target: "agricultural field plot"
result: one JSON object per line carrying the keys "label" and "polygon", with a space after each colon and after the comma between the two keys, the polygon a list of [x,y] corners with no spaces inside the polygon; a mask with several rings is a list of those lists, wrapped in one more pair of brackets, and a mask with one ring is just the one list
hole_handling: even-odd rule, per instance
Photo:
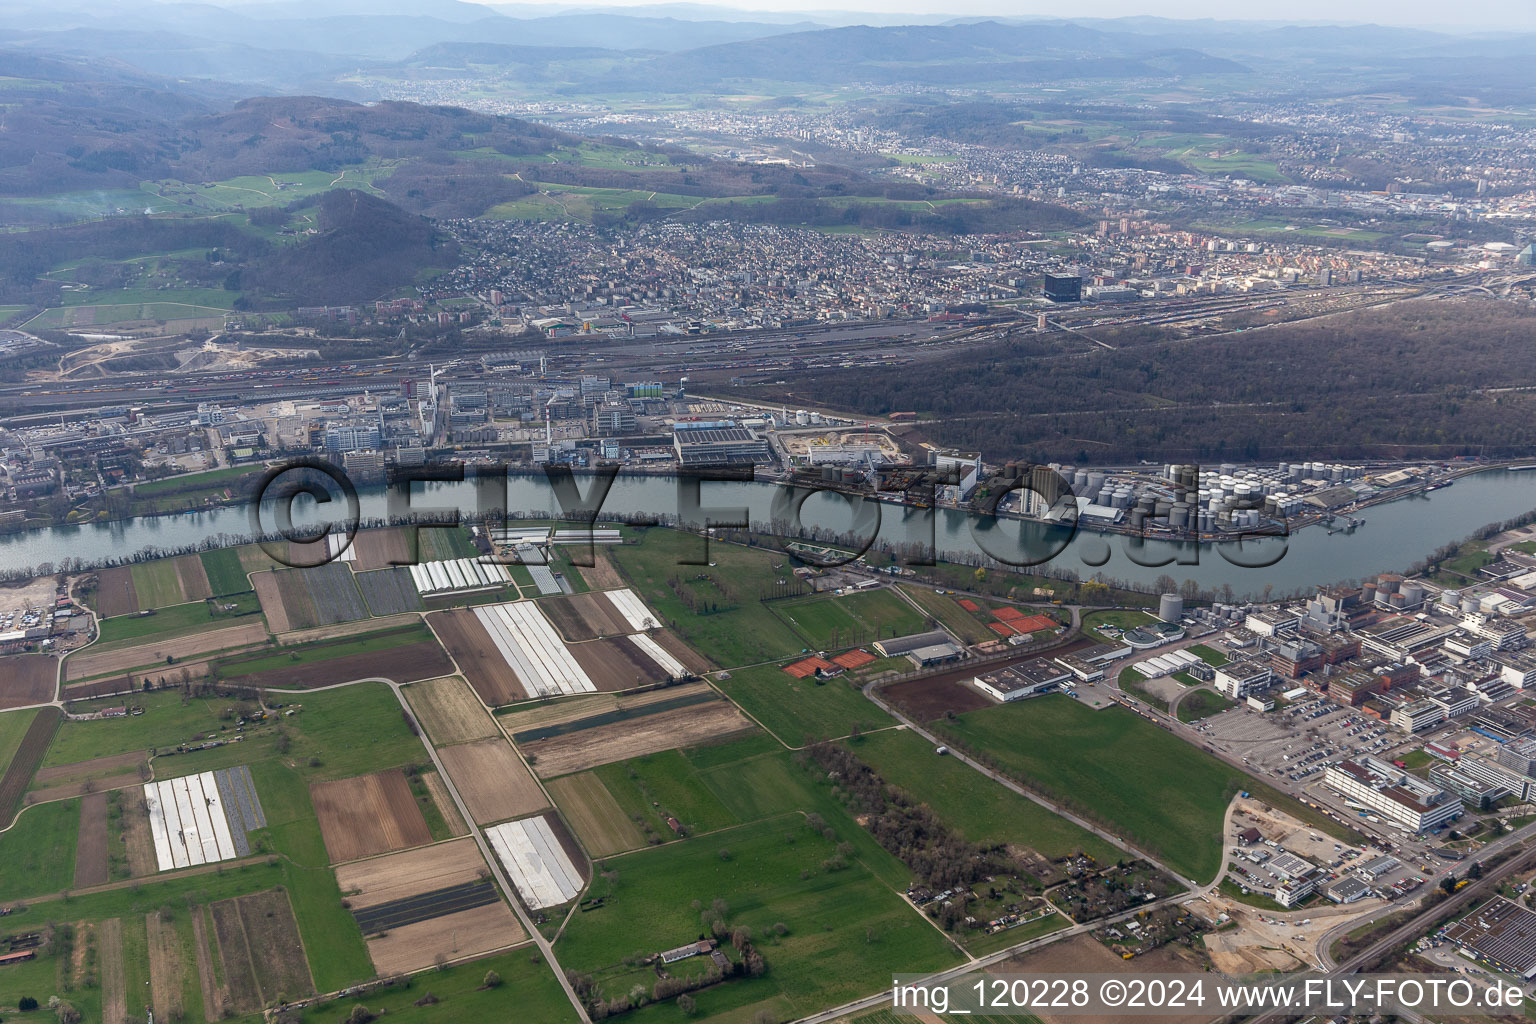
{"label": "agricultural field plot", "polygon": [[546,814],[497,825],[486,830],[486,836],[525,905],[532,909],[540,910],[562,905],[573,900],[585,885],[581,864],[583,859],[568,836],[559,835],[564,830]]}
{"label": "agricultural field plot", "polygon": [[596,691],[611,692],[631,689],[655,683],[687,679],[691,674],[690,669],[648,635],[633,635],[587,641],[569,645],[568,650],[592,683]]}
{"label": "agricultural field plot", "polygon": [[144,784],[143,789],[158,866],[161,871],[234,859],[238,854],[228,813],[223,796],[212,772],[203,773]]}
{"label": "agricultural field plot", "polygon": [[40,769],[34,777],[33,784],[39,790],[52,791],[59,787],[91,781],[102,790],[115,788],[109,782],[120,777],[132,777],[137,779],[140,771],[147,771],[148,751],[140,750],[84,760],[79,762],[54,765]]}
{"label": "agricultural field plot", "polygon": [[58,677],[58,660],[49,654],[26,654],[0,657],[0,711],[48,702],[53,699]]}
{"label": "agricultural field plot", "polygon": [[904,728],[872,733],[848,745],[850,750],[891,784],[903,790],[915,801],[923,803],[974,844],[1004,844],[1032,849],[1047,859],[1057,859],[1085,852],[1101,863],[1112,863],[1123,854],[1118,848],[1034,802],[986,779],[977,771],[951,757],[939,757],[927,741]]}
{"label": "agricultural field plot", "polygon": [[924,626],[924,616],[889,589],[877,589],[840,596],[818,596],[804,599],[796,598],[771,603],[772,610],[807,641],[807,646],[814,650],[836,650],[873,642],[880,639],[920,632]]}
{"label": "agricultural field plot", "polygon": [[512,670],[528,698],[594,692],[597,688],[554,629],[530,601],[474,607],[473,613],[492,643]]}
{"label": "agricultural field plot", "polygon": [[140,609],[166,607],[186,603],[187,599],[183,593],[178,573],[174,561],[170,559],[157,559],[149,561],[136,563],[131,568],[134,587]]}
{"label": "agricultural field plot", "polygon": [[196,955],[189,947],[194,941],[189,916],[169,910],[162,910],[146,914],[145,919],[151,988],[151,1005],[157,1019],[176,1021],[188,1019],[189,1004],[201,1001],[194,977]]}
{"label": "agricultural field plot", "polygon": [[[1206,881],[1213,876],[1221,860],[1221,822],[1231,795],[1253,786],[1251,778],[1129,712],[1116,708],[1094,711],[1063,696],[1050,695],[1030,701],[999,705],[964,714],[935,726],[963,747],[987,753],[1006,772],[1045,795],[1062,800],[1079,813],[1098,820],[1188,877]],[[1103,751],[1113,751],[1117,770],[1111,776],[1103,773]]]}
{"label": "agricultural field plot", "polygon": [[659,618],[628,588],[604,592],[592,592],[555,598],[540,605],[568,641],[590,640],[598,637],[625,635],[659,628],[662,624]]}
{"label": "agricultural field plot", "polygon": [[487,953],[522,941],[528,937],[487,876],[487,866],[474,841],[466,838],[343,865],[336,869],[337,882],[367,942],[370,957],[379,974],[415,971],[431,966],[440,956],[451,959]]}
{"label": "agricultural field plot", "polygon": [[91,650],[116,649],[134,641],[143,642],[153,638],[165,639],[232,626],[240,621],[259,621],[259,603],[252,594],[225,595],[217,601],[195,601],[146,610],[134,616],[121,616],[100,621],[99,641]]}
{"label": "agricultural field plot", "polygon": [[284,604],[276,572],[259,572],[252,574],[249,578],[259,601],[260,607],[272,631],[279,634],[289,632],[293,627]]}
{"label": "agricultural field plot", "polygon": [[131,567],[119,566],[101,570],[98,574],[98,584],[96,598],[96,610],[102,618],[114,616],[135,614],[139,609]]}
{"label": "agricultural field plot", "polygon": [[[782,554],[713,541],[708,544],[708,561],[714,564],[693,576],[678,582],[678,565],[698,561],[703,554],[704,539],[667,529],[644,529],[638,543],[615,546],[606,551],[631,587],[664,621],[674,623],[684,640],[712,663],[726,668],[782,658],[800,652],[807,644],[759,599],[759,586],[770,586],[778,579],[789,579],[791,570]],[[713,606],[718,610],[700,615],[692,608]]]}
{"label": "agricultural field plot", "polygon": [[472,689],[460,677],[450,676],[412,684],[404,690],[409,704],[434,744],[446,745],[501,736],[495,721],[485,709]]}
{"label": "agricultural field plot", "polygon": [[[364,1006],[369,1014],[399,1024],[446,1024],[491,1022],[509,1019],[509,1001],[516,1006],[514,1020],[531,1024],[576,1024],[579,1019],[548,964],[521,948],[466,962],[454,962],[432,972],[430,986],[435,1002],[429,1006],[418,1006],[424,984],[391,987],[368,993],[307,1005],[298,1019],[302,1024],[336,1024],[349,1018],[357,1006]],[[497,988],[486,988],[482,981],[488,971],[494,971],[503,983]]]}
{"label": "agricultural field plot", "polygon": [[311,568],[282,570],[275,573],[278,593],[289,629],[300,629],[367,618],[369,611],[353,580],[351,569],[343,564],[335,562]]}
{"label": "agricultural field plot", "polygon": [[864,731],[887,727],[895,720],[865,697],[858,687],[845,678],[822,679],[812,676],[800,679],[794,678],[774,664],[732,671],[727,678],[717,678],[717,685],[748,714],[790,747],[797,747],[814,740],[849,735],[856,729]]}
{"label": "agricultural field plot", "polygon": [[546,719],[541,725],[524,728],[514,716],[506,722],[519,748],[529,757],[538,775],[549,778],[665,750],[699,744],[754,728],[735,706],[704,684],[691,684],[647,693],[614,709],[592,713],[582,707],[573,707],[565,720]]}
{"label": "agricultural field plot", "polygon": [[592,856],[598,858],[640,848],[646,845],[646,835],[604,785],[596,773],[588,771],[555,779],[548,783],[549,790],[560,810]]}
{"label": "agricultural field plot", "polygon": [[0,825],[10,824],[23,795],[47,752],[63,716],[57,708],[47,707],[34,712],[11,713],[33,716],[17,744],[0,780]]}
{"label": "agricultural field plot", "polygon": [[747,926],[770,969],[762,977],[738,979],[695,993],[700,1018],[729,1012],[734,1020],[750,1020],[760,1010],[779,1020],[795,1019],[886,988],[893,965],[920,974],[960,963],[962,956],[944,936],[874,875],[863,855],[835,859],[840,831],[857,828],[844,818],[831,838],[808,826],[804,817],[792,814],[609,859],[584,896],[604,903],[598,910],[572,915],[555,947],[563,966],[591,974],[608,998],[626,992],[646,974],[622,962],[634,949],[667,949],[698,937],[700,917],[691,902],[721,900],[728,927]]}
{"label": "agricultural field plot", "polygon": [[248,621],[240,625],[224,627],[190,635],[98,651],[87,648],[66,658],[65,679],[71,681],[120,673],[152,665],[168,666],[202,654],[243,647],[264,642],[267,638],[266,627],[259,621]]}
{"label": "agricultural field plot", "polygon": [[547,808],[549,804],[538,784],[512,748],[503,739],[493,738],[441,748],[438,752],[448,776],[477,824],[485,824],[530,814]]}
{"label": "agricultural field plot", "polygon": [[429,615],[427,621],[468,682],[486,705],[495,707],[526,699],[528,695],[511,667],[493,644],[473,611],[469,609],[456,609]]}
{"label": "agricultural field plot", "polygon": [[669,750],[600,766],[592,771],[615,801],[646,834],[647,842],[654,843],[688,835],[697,835],[740,824],[743,820],[734,813],[719,796],[705,773],[682,751]]}
{"label": "agricultural field plot", "polygon": [[244,592],[251,590],[251,584],[238,552],[234,549],[219,549],[200,553],[200,557],[209,589],[213,595],[218,596]]}
{"label": "agricultural field plot", "polygon": [[225,682],[247,686],[304,689],[363,679],[382,678],[403,683],[440,676],[452,671],[452,664],[429,630],[419,624],[411,627],[336,639],[224,660],[219,663]]}
{"label": "agricultural field plot", "polygon": [[287,893],[280,889],[216,902],[210,906],[224,982],[228,992],[227,1006],[238,1014],[253,1013],[281,997],[292,999],[314,993],[314,985]]}
{"label": "agricultural field plot", "polygon": [[512,578],[506,566],[496,562],[483,562],[474,556],[442,561],[426,561],[406,567],[416,590],[423,596],[463,591],[503,587],[512,582]]}
{"label": "agricultural field plot", "polygon": [[184,600],[188,602],[202,601],[212,596],[214,592],[200,556],[195,554],[179,556],[172,560],[175,567],[180,589]]}
{"label": "agricultural field plot", "polygon": [[357,573],[355,581],[369,609],[375,617],[423,610],[425,606],[413,585],[408,571],[404,568],[394,568]]}
{"label": "agricultural field plot", "polygon": [[405,566],[411,559],[407,532],[397,526],[385,528],[359,531],[354,538],[352,548],[355,555],[354,569],[360,572],[370,570]]}
{"label": "agricultural field plot", "polygon": [[310,793],[324,841],[333,864],[428,844],[432,841],[431,834],[403,773],[396,769],[341,780],[312,783]]}
{"label": "agricultural field plot", "polygon": [[82,888],[102,884],[108,880],[109,868],[108,861],[107,798],[105,793],[98,792],[83,796],[80,805],[80,821],[76,847],[74,879],[74,888]]}

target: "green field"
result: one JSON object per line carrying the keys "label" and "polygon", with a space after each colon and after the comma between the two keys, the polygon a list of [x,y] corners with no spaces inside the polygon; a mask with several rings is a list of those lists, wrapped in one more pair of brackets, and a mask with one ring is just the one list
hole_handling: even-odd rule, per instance
{"label": "green field", "polygon": [[[49,309],[28,320],[25,326],[32,329],[58,329],[141,321],[167,320],[220,319],[229,312],[235,293],[206,290],[169,290],[155,294],[173,297],[139,301],[127,301],[125,292],[112,292],[86,297],[85,293],[76,294],[82,301],[72,306]],[[224,303],[216,306],[207,304],[216,301]]]}
{"label": "green field", "polygon": [[913,600],[924,609],[928,616],[949,629],[968,643],[976,643],[997,639],[997,634],[988,628],[982,619],[959,606],[956,595],[935,593],[933,588],[919,585],[902,584],[901,589]]}
{"label": "green field", "polygon": [[976,770],[951,757],[937,756],[926,739],[902,728],[873,734],[849,746],[856,756],[870,766],[888,782],[906,791],[914,800],[925,804],[973,844],[1013,844],[1029,847],[1051,860],[1083,852],[1103,863],[1112,863],[1124,854],[1118,848],[1034,802],[988,780]]}
{"label": "green field", "polygon": [[[302,765],[305,772],[327,778],[343,777],[420,761],[426,756],[419,740],[409,732],[394,694],[383,684],[358,684],[335,690],[306,693],[294,704],[303,710],[247,727],[244,741],[213,750],[178,755],[157,767],[157,773],[185,774],[230,764],[248,763],[284,748],[288,759]],[[132,703],[145,709],[143,714],[124,718],[63,722],[44,759],[44,768],[151,748],[168,749],[193,740],[197,735],[231,738],[238,734],[235,720],[242,711],[253,714],[255,705],[225,697],[183,699],[178,691],[155,691],[134,697]],[[71,704],[71,712],[81,713],[124,702],[123,697]]]}
{"label": "green field", "polygon": [[251,585],[236,549],[220,549],[201,553],[200,557],[213,594],[219,596],[249,591]]}
{"label": "green field", "polygon": [[1179,720],[1186,723],[1193,722],[1228,709],[1234,706],[1234,702],[1227,699],[1218,694],[1208,690],[1198,690],[1186,696],[1179,702],[1177,713]]}
{"label": "green field", "polygon": [[[775,580],[791,578],[783,554],[711,541],[707,547],[713,566],[684,564],[703,557],[703,538],[667,529],[645,529],[638,543],[613,546],[608,552],[623,575],[666,623],[676,628],[691,645],[716,664],[727,668],[783,658],[802,651],[806,644],[758,598],[761,586],[772,586]],[[747,591],[738,603],[707,614],[694,614],[682,602],[667,582],[675,578],[702,603],[725,601],[716,583],[699,579],[700,575],[731,579]]]}
{"label": "green field", "polygon": [[691,836],[737,824],[738,820],[703,783],[697,771],[681,751],[672,750],[595,768],[596,773],[610,793],[629,816],[647,819],[653,830],[666,837],[671,836],[664,818],[670,814],[683,824]]}
{"label": "green field", "polygon": [[140,609],[161,608],[184,603],[184,598],[173,558],[161,558],[134,564],[130,571]]}
{"label": "green field", "polygon": [[1227,657],[1219,651],[1207,645],[1197,644],[1188,648],[1190,653],[1200,658],[1208,664],[1214,667],[1218,667],[1227,663]]}
{"label": "green field", "polygon": [[4,766],[8,766],[15,756],[28,729],[39,712],[35,709],[11,711],[0,714],[0,774],[3,774]]}
{"label": "green field", "polygon": [[158,608],[153,615],[124,615],[101,620],[99,628],[99,643],[103,649],[113,645],[126,646],[128,641],[137,642],[149,637],[167,638],[241,624],[249,616],[259,616],[260,606],[253,592],[222,597],[217,605],[235,605],[228,612],[212,603],[201,601]]}
{"label": "green field", "polygon": [[73,881],[81,801],[77,798],[40,804],[23,810],[13,827],[0,834],[0,903],[61,892],[69,888]]}
{"label": "green field", "polygon": [[896,594],[888,590],[879,589],[838,596],[825,595],[774,602],[769,607],[802,637],[813,650],[839,650],[885,638],[921,632],[925,617]]}
{"label": "green field", "polygon": [[[300,1019],[307,1024],[331,1024],[346,1019],[358,1005],[394,1024],[443,1024],[447,1022],[489,1021],[506,1017],[510,1000],[516,1003],[516,1019],[527,1024],[571,1024],[578,1019],[552,971],[539,958],[536,950],[527,949],[506,953],[410,977],[405,984],[356,998],[321,1002],[305,1008]],[[488,972],[496,972],[501,986],[488,989],[482,986]],[[416,1005],[429,994],[435,997],[435,1002]]]}
{"label": "green field", "polygon": [[952,734],[968,748],[986,753],[1010,774],[1071,809],[1103,823],[1185,875],[1200,881],[1210,881],[1221,863],[1221,826],[1226,806],[1237,791],[1251,787],[1249,777],[1130,712],[1117,708],[1094,711],[1058,694],[1032,700],[1000,705],[961,715],[953,722],[939,722],[936,728]]}
{"label": "green field", "polygon": [[[652,971],[627,967],[622,961],[637,950],[658,950],[694,940],[700,932],[700,914],[694,900],[708,908],[715,899],[726,901],[728,924],[748,926],[769,969],[763,977],[737,980],[695,994],[701,1016],[729,1011],[731,1020],[745,1020],[761,1009],[781,1020],[800,1016],[887,987],[892,971],[929,972],[960,962],[960,954],[937,930],[876,879],[857,858],[834,870],[826,865],[836,855],[836,842],[807,827],[801,815],[789,815],[608,860],[589,894],[612,899],[598,911],[573,915],[556,947],[563,965],[592,974],[609,995],[622,994]],[[672,1020],[679,1014],[673,1005],[657,1005],[638,1012],[635,1019]]]}
{"label": "green field", "polygon": [[400,628],[379,630],[347,637],[285,647],[273,652],[260,652],[221,660],[218,664],[225,677],[230,678],[331,660],[352,655],[374,652],[425,642],[435,643],[435,637],[424,623],[416,623]]}
{"label": "green field", "polygon": [[857,728],[863,731],[888,727],[895,722],[891,717],[863,696],[862,692],[843,677],[828,680],[814,678],[794,679],[777,664],[734,670],[728,679],[717,679],[717,685],[738,705],[788,746],[799,747],[809,741],[847,736]]}

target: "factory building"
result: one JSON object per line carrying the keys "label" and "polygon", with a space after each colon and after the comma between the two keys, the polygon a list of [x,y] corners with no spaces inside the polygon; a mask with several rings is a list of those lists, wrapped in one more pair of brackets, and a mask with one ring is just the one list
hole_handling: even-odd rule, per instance
{"label": "factory building", "polygon": [[1493,899],[1466,917],[1446,929],[1446,938],[1457,946],[1463,954],[1479,962],[1528,980],[1536,976],[1536,914],[1511,900],[1501,896]]}
{"label": "factory building", "polygon": [[677,423],[674,427],[674,445],[679,465],[685,467],[704,466],[739,465],[769,462],[772,458],[767,441],[761,438],[752,429],[729,422],[703,424]]}

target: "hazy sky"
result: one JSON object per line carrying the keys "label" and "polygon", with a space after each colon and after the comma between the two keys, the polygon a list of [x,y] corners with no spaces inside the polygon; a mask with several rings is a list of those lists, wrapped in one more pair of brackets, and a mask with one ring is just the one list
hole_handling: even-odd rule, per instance
{"label": "hazy sky", "polygon": [[[1461,32],[1505,28],[1536,29],[1536,0],[1489,0],[1474,4],[1448,6],[1441,0],[1290,0],[1282,6],[1271,7],[1220,0],[1075,0],[1067,4],[1054,0],[832,0],[745,0],[729,4],[710,4],[707,0],[699,5],[782,12],[861,11],[884,15],[913,14],[947,17],[974,15],[1011,16],[1104,17],[1151,15],[1180,19],[1207,18],[1285,22],[1347,22],[1421,26]],[[590,6],[647,6],[666,0],[594,0]],[[585,6],[578,0],[568,6]]]}

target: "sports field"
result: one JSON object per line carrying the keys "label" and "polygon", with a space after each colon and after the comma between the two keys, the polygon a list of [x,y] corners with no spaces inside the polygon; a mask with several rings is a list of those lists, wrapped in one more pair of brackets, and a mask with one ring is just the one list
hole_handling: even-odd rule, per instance
{"label": "sports field", "polygon": [[924,616],[891,590],[876,589],[839,596],[823,594],[808,598],[775,602],[770,606],[775,613],[805,639],[809,647],[816,650],[838,650],[884,638],[920,632],[924,627]]}

